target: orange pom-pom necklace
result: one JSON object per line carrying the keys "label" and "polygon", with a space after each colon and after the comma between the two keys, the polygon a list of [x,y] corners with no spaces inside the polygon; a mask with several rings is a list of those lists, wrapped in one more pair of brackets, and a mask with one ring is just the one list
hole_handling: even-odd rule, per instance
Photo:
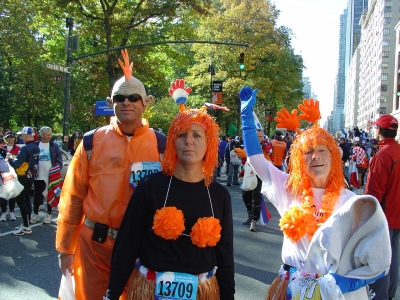
{"label": "orange pom-pom necklace", "polygon": [[286,237],[294,243],[298,241],[305,233],[310,241],[311,239],[319,227],[330,217],[339,198],[339,194],[333,192],[329,192],[322,196],[321,208],[320,211],[323,215],[317,216],[316,215],[317,210],[313,202],[312,190],[310,188],[301,194],[302,203],[300,206],[293,206],[287,211],[283,215],[280,220],[279,225]]}
{"label": "orange pom-pom necklace", "polygon": [[[155,234],[167,240],[171,239],[175,240],[182,235],[185,228],[184,221],[184,216],[182,211],[173,206],[171,207],[165,207],[166,204],[172,179],[172,176],[171,176],[163,208],[157,210],[153,220],[153,229]],[[200,248],[203,248],[207,246],[216,246],[217,242],[220,240],[222,228],[218,219],[214,218],[213,208],[209,191],[208,186],[206,186],[208,193],[213,216],[200,218],[197,221],[192,227],[190,235],[192,243]]]}

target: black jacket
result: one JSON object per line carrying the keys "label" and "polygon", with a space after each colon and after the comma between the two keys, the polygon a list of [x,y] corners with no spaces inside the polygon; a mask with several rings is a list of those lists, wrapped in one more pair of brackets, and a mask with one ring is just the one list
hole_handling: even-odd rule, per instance
{"label": "black jacket", "polygon": [[24,147],[21,148],[17,156],[14,160],[9,160],[9,164],[15,169],[19,168],[26,161],[29,165],[28,170],[29,170],[33,171],[38,164],[39,158],[39,154],[40,150],[38,146],[34,140],[27,142]]}

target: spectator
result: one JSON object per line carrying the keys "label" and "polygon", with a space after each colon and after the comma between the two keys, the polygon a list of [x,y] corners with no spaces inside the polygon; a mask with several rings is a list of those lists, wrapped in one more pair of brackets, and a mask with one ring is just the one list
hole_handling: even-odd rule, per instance
{"label": "spectator", "polygon": [[83,135],[80,131],[79,133],[78,131],[77,136],[74,142],[74,150],[76,150],[81,142],[82,142],[83,136]]}
{"label": "spectator", "polygon": [[[3,184],[1,173],[9,172],[9,166],[5,161],[7,153],[5,149],[0,147],[0,189]],[[0,217],[0,221],[6,221],[6,210],[4,210],[1,215]],[[3,204],[3,202],[7,203],[5,199],[1,198],[0,199],[0,200]],[[1,196],[2,196],[2,192],[0,195]],[[2,206],[3,208],[3,205]]]}
{"label": "spectator", "polygon": [[261,129],[257,129],[257,135],[261,145],[265,159],[272,161],[273,157],[273,151],[272,144],[268,139],[268,137],[264,135],[263,131]]}
{"label": "spectator", "polygon": [[379,150],[379,148],[378,141],[374,140],[371,144],[372,144],[371,149],[370,159],[371,161],[372,157],[374,157]]}
{"label": "spectator", "polygon": [[37,128],[35,127],[32,128],[34,132],[34,141],[38,141],[39,140],[39,136],[37,130]]}
{"label": "spectator", "polygon": [[352,299],[368,299],[367,284],[385,275],[389,268],[390,249],[375,245],[384,245],[389,242],[389,235],[384,215],[377,200],[371,196],[356,196],[350,191],[345,189],[344,179],[339,148],[336,141],[329,132],[319,126],[319,102],[312,99],[303,101],[304,105],[298,106],[304,113],[298,117],[290,114],[282,115],[278,125],[293,130],[299,130],[293,125],[300,124],[299,119],[304,119],[314,124],[297,136],[291,147],[290,173],[286,174],[279,171],[264,158],[256,137],[253,110],[256,103],[257,90],[253,90],[249,87],[245,87],[240,90],[241,111],[244,139],[249,162],[263,182],[263,191],[276,208],[281,216],[280,225],[284,235],[282,254],[284,264],[280,269],[278,278],[272,283],[265,299]]}
{"label": "spectator", "polygon": [[[370,285],[371,288],[375,294],[374,300],[395,299],[398,280],[399,260],[400,218],[400,198],[399,200],[400,189],[399,185],[400,179],[400,146],[395,139],[398,128],[398,120],[390,115],[382,115],[374,124],[380,139],[379,146],[380,150],[372,158],[366,186],[366,194],[369,194],[377,198],[381,205],[385,214],[388,223],[390,236],[390,244],[392,251],[391,261],[389,274]],[[381,247],[387,247],[388,245],[382,243]]]}
{"label": "spectator", "polygon": [[[245,205],[247,211],[248,219],[241,224],[243,225],[250,225],[249,230],[253,232],[257,231],[256,223],[260,218],[261,196],[261,192],[262,182],[260,178],[256,174],[257,180],[257,186],[252,190],[248,191],[242,190],[242,199]],[[263,151],[264,157],[266,157],[265,148],[262,144],[266,141],[264,139],[264,135],[263,130],[257,129],[257,134],[258,140]],[[269,155],[266,156],[269,158]]]}
{"label": "spectator", "polygon": [[114,109],[115,117],[111,119],[110,125],[99,128],[92,137],[92,145],[89,158],[88,153],[81,142],[78,148],[68,170],[63,187],[59,207],[58,223],[56,237],[56,248],[59,253],[61,270],[64,275],[67,269],[74,274],[76,298],[81,300],[90,299],[101,299],[106,292],[108,283],[112,252],[119,227],[137,182],[145,172],[157,172],[160,168],[160,154],[158,150],[156,134],[149,126],[148,121],[142,118],[145,107],[152,103],[153,96],[147,95],[143,84],[133,76],[127,51],[122,50],[125,63],[119,60],[124,76],[114,84],[111,95],[106,101]]}
{"label": "spectator", "polygon": [[283,167],[283,163],[284,159],[286,156],[286,144],[282,139],[283,135],[281,131],[280,130],[276,130],[274,136],[274,140],[272,140],[273,154],[274,154],[273,159],[273,163],[275,167],[282,171],[284,171]]}
{"label": "spectator", "polygon": [[2,135],[0,135],[0,148],[5,148],[6,144],[5,139],[4,141],[4,136]]}
{"label": "spectator", "polygon": [[365,162],[364,160],[366,156],[365,157],[365,152],[360,143],[360,139],[359,137],[355,137],[354,142],[354,146],[352,154],[352,160],[356,162],[357,166],[358,180],[358,189],[354,192],[357,194],[363,194],[362,183],[363,185],[363,176],[365,169]]}
{"label": "spectator", "polygon": [[346,142],[344,137],[342,137],[341,136],[339,145],[342,150],[343,153],[342,158],[343,165],[347,162],[350,156],[350,147],[349,143]]}
{"label": "spectator", "polygon": [[[234,299],[234,271],[231,199],[228,191],[220,184],[212,179],[213,170],[217,163],[218,135],[219,127],[204,109],[181,109],[172,122],[168,134],[166,151],[162,163],[163,171],[149,176],[140,182],[132,197],[122,222],[113,251],[110,278],[106,299],[118,300],[131,275],[128,299],[154,299],[155,287],[162,278],[145,276],[156,271],[185,273],[180,277],[191,278],[198,285],[197,294],[193,294],[192,299]],[[168,228],[169,219],[177,225],[174,229]],[[183,279],[178,286],[186,286],[187,282]],[[205,227],[211,229],[207,235]]]}
{"label": "spectator", "polygon": [[238,176],[239,174],[239,168],[241,164],[242,163],[236,164],[235,162],[231,161],[231,151],[236,148],[241,148],[240,145],[240,137],[236,136],[233,140],[228,143],[226,147],[224,152],[225,160],[229,166],[228,165],[227,185],[226,183],[227,186],[236,185],[240,185]]}
{"label": "spectator", "polygon": [[219,148],[218,152],[219,158],[219,164],[217,170],[217,178],[219,179],[221,176],[221,167],[224,161],[224,154],[227,143],[228,144],[226,136],[225,135],[221,137],[221,141],[219,143]]}
{"label": "spectator", "polygon": [[56,143],[59,147],[61,150],[63,147],[63,143],[64,145],[63,139],[62,141],[61,136],[59,133],[54,141],[54,143]]}
{"label": "spectator", "polygon": [[76,148],[75,149],[76,144],[76,140],[78,137],[78,133],[79,133],[76,129],[73,134],[70,137],[68,143],[68,151],[72,154],[70,155],[74,155]]}
{"label": "spectator", "polygon": [[[51,141],[52,131],[50,127],[42,127],[40,130],[40,142],[36,142],[39,147],[40,151],[38,166],[38,172],[37,176],[34,181],[34,205],[33,212],[30,223],[33,224],[39,221],[39,208],[43,203],[43,198],[47,198],[47,194],[49,182],[49,169],[57,165],[58,165],[61,171],[63,164],[61,151],[57,144]],[[43,223],[47,224],[51,223],[52,219],[51,212],[52,214],[52,206],[48,204],[47,207],[47,213],[43,221]]]}
{"label": "spectator", "polygon": [[[16,217],[14,212],[15,208],[16,198],[12,198],[8,200],[2,199],[0,199],[0,201],[2,214],[0,218],[0,221],[6,221],[7,206],[8,204],[9,212],[9,217],[10,221],[15,221]],[[4,139],[6,142],[6,149],[7,153],[9,153],[13,156],[17,156],[20,150],[20,147],[15,144],[16,139],[15,138],[15,134],[10,131],[5,134]]]}
{"label": "spectator", "polygon": [[24,222],[12,232],[16,236],[33,234],[29,222],[29,218],[31,214],[32,206],[31,208],[30,196],[31,188],[36,175],[39,155],[39,149],[34,140],[34,130],[30,127],[23,127],[19,133],[25,145],[21,149],[15,159],[9,158],[9,163],[15,170],[18,176],[19,182],[24,186],[24,190],[16,197],[16,201],[20,209],[21,216]]}

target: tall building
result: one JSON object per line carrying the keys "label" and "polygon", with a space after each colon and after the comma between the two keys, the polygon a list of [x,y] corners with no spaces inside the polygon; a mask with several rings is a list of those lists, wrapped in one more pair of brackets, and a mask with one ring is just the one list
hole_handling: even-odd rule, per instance
{"label": "tall building", "polygon": [[347,72],[346,81],[346,87],[345,118],[345,129],[353,129],[357,124],[357,120],[359,100],[359,88],[360,90],[359,78],[360,70],[359,72],[360,64],[360,45],[358,46],[354,54]]}
{"label": "tall building", "polygon": [[309,77],[303,77],[302,79],[303,83],[303,87],[302,91],[303,93],[304,99],[308,99],[312,97],[311,84]]}
{"label": "tall building", "polygon": [[347,9],[345,9],[343,14],[340,17],[339,45],[338,72],[336,78],[335,88],[334,95],[334,103],[332,119],[332,127],[331,132],[333,133],[340,129],[344,128],[344,113],[345,91],[346,76],[345,69],[346,41],[347,19]]}
{"label": "tall building", "polygon": [[346,32],[346,39],[345,64],[346,72],[351,60],[354,53],[360,42],[361,38],[361,31],[360,20],[362,15],[368,8],[368,0],[349,0],[347,9]]}
{"label": "tall building", "polygon": [[[393,97],[394,97],[393,101],[392,112],[391,114],[399,120],[400,120],[400,65],[400,21],[396,24],[395,28],[395,32],[396,36],[395,41],[394,39],[396,49],[394,54],[395,58],[394,70],[393,87]],[[400,128],[398,128],[397,135],[396,137],[397,141],[400,141]]]}
{"label": "tall building", "polygon": [[371,123],[376,120],[382,115],[391,113],[393,108],[393,97],[395,70],[396,46],[396,34],[395,27],[400,15],[398,2],[393,2],[385,0],[371,0],[368,11],[362,17],[360,23],[362,27],[361,33],[360,52],[359,81],[359,88],[357,118],[357,123],[358,127],[372,134]]}

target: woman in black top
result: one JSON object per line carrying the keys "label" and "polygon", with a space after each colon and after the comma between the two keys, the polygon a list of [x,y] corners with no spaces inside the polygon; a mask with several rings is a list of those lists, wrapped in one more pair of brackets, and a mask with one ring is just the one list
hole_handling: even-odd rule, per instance
{"label": "woman in black top", "polygon": [[106,299],[118,299],[126,287],[128,299],[157,299],[164,296],[175,297],[175,299],[203,299],[234,299],[234,284],[233,235],[231,200],[229,192],[220,184],[212,179],[214,169],[217,165],[218,155],[218,141],[219,127],[207,112],[205,106],[201,109],[185,109],[181,103],[179,112],[172,122],[168,135],[166,150],[161,164],[163,171],[150,175],[139,181],[127,209],[119,230],[113,251],[109,284]]}

